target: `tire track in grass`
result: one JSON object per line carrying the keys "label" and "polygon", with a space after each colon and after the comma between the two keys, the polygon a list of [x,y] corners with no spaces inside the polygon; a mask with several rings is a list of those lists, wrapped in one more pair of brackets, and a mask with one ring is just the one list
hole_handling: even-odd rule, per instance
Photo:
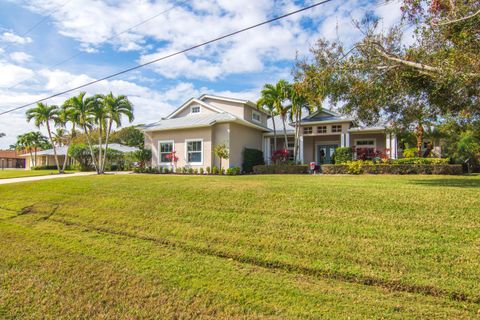
{"label": "tire track in grass", "polygon": [[[375,277],[365,276],[342,272],[315,269],[307,267],[279,261],[265,260],[259,259],[255,257],[226,252],[207,247],[197,247],[181,241],[174,241],[159,237],[144,235],[88,224],[73,221],[53,215],[58,212],[59,205],[57,203],[52,210],[47,212],[43,211],[35,210],[34,205],[25,207],[17,211],[17,215],[10,218],[18,217],[24,215],[23,210],[28,207],[28,213],[36,213],[46,215],[36,220],[38,222],[54,222],[69,226],[82,228],[87,231],[93,231],[106,234],[146,241],[154,242],[163,246],[215,257],[234,261],[268,269],[284,271],[289,273],[306,275],[318,278],[328,279],[369,286],[380,287],[392,291],[404,292],[436,297],[447,298],[456,301],[480,304],[480,296],[473,297],[466,293],[459,291],[451,291],[439,288],[434,286],[406,284],[400,281],[394,280],[388,280]],[[12,208],[7,211],[15,211]]]}

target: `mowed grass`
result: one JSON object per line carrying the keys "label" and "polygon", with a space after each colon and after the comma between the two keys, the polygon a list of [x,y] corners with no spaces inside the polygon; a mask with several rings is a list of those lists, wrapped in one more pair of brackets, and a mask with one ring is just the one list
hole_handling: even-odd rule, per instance
{"label": "mowed grass", "polygon": [[0,170],[0,179],[19,178],[23,177],[40,176],[55,174],[59,174],[57,170],[10,170],[6,169],[4,170]]}
{"label": "mowed grass", "polygon": [[478,318],[480,313],[480,176],[447,177],[443,176],[256,176],[218,177],[139,175],[113,176],[105,175],[4,185],[0,189],[0,318],[84,317],[91,318],[312,318],[447,318]]}

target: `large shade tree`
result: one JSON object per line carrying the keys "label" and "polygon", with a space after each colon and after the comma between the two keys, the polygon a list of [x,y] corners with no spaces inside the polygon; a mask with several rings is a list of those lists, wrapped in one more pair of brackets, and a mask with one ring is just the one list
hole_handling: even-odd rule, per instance
{"label": "large shade tree", "polygon": [[[330,42],[320,39],[312,51],[314,57],[313,61],[300,61],[298,64],[305,86],[310,88],[309,99],[315,99],[321,87],[329,89],[327,95],[336,104],[342,104],[343,111],[354,116],[363,123],[371,124],[383,121],[398,127],[413,129],[417,137],[417,147],[419,156],[425,129],[433,122],[437,122],[446,116],[478,117],[480,110],[479,100],[480,88],[480,27],[479,1],[432,0],[405,0],[402,8],[404,16],[402,23],[394,27],[386,33],[379,32],[376,18],[369,17],[356,24],[365,37],[347,49],[340,41]],[[407,45],[404,41],[403,25],[406,21],[413,26],[415,39]]]}

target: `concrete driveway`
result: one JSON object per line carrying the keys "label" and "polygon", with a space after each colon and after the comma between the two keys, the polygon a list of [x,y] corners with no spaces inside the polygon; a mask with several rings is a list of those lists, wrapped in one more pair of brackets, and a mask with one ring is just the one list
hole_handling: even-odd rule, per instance
{"label": "concrete driveway", "polygon": [[85,176],[94,175],[97,173],[93,172],[75,172],[77,173],[61,174],[55,174],[42,176],[24,177],[16,178],[4,179],[0,179],[0,185],[5,184],[24,182],[35,181],[53,179],[59,179],[73,177]]}

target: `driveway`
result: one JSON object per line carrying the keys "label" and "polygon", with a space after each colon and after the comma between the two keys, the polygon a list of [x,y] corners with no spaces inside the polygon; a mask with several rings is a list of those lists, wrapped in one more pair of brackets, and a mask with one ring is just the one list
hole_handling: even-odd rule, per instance
{"label": "driveway", "polygon": [[97,173],[93,172],[76,172],[78,173],[60,174],[56,174],[41,176],[26,177],[16,178],[4,179],[0,179],[0,185],[5,184],[23,182],[38,181],[40,180],[57,179],[84,176],[94,175]]}

